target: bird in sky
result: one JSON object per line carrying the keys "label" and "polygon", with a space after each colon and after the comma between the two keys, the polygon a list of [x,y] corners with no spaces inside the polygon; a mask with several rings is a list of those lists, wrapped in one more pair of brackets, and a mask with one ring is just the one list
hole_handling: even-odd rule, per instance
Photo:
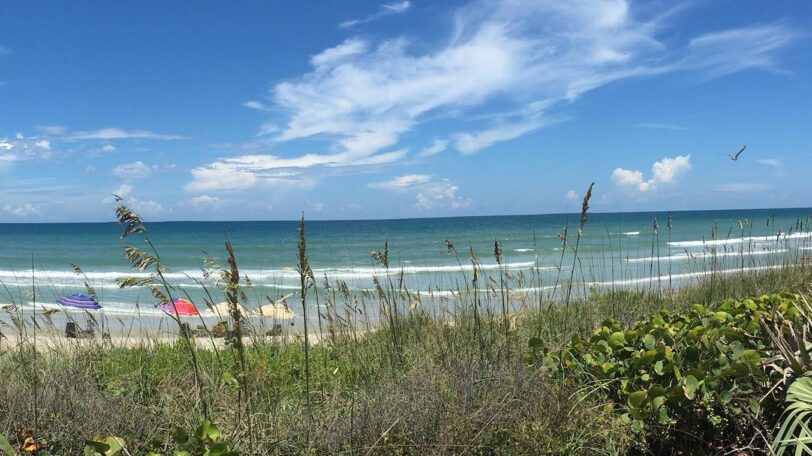
{"label": "bird in sky", "polygon": [[739,157],[747,147],[745,144],[735,155],[725,154],[733,161],[737,161]]}

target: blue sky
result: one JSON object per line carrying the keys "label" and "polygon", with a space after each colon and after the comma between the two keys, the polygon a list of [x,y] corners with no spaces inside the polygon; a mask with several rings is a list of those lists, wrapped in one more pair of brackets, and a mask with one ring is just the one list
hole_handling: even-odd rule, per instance
{"label": "blue sky", "polygon": [[[303,211],[309,219],[389,218],[458,215],[576,212],[588,183],[597,182],[592,207],[598,211],[667,210],[809,206],[812,153],[812,3],[806,1],[766,2],[715,1],[675,2],[516,0],[478,2],[374,1],[137,2],[0,1],[0,222],[112,220],[112,193],[120,194],[149,220],[293,219]],[[737,163],[725,158],[746,143],[747,149]]]}

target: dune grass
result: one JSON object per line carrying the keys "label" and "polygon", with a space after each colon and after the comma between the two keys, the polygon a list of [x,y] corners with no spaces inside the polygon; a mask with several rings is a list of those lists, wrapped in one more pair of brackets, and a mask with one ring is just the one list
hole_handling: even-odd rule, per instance
{"label": "dune grass", "polygon": [[[242,334],[237,305],[247,299],[239,279],[238,261],[227,243],[229,268],[222,271],[225,287],[210,293],[222,293],[231,307],[235,333],[222,349],[200,349],[200,341],[178,323],[180,338],[171,344],[155,339],[136,346],[115,346],[101,339],[64,349],[36,349],[32,322],[19,317],[20,344],[0,343],[0,435],[30,429],[39,440],[45,441],[47,454],[82,454],[85,440],[97,435],[122,436],[129,454],[144,454],[155,446],[169,452],[174,427],[191,430],[205,417],[215,422],[230,446],[243,454],[625,454],[647,451],[645,438],[623,421],[605,396],[547,372],[545,366],[528,357],[529,340],[542,339],[549,348],[561,347],[576,334],[587,336],[607,317],[626,325],[664,308],[675,313],[696,304],[787,291],[805,291],[812,281],[812,268],[806,261],[790,261],[771,269],[711,274],[698,282],[680,287],[573,291],[572,280],[561,279],[566,299],[515,293],[525,279],[507,276],[501,269],[495,288],[479,291],[488,280],[477,267],[478,259],[472,249],[466,259],[457,258],[466,281],[448,298],[431,307],[402,287],[392,273],[375,280],[376,289],[358,297],[342,283],[319,282],[308,266],[303,221],[298,253],[303,307],[308,293],[323,305],[315,318],[319,342],[294,334],[288,339]],[[150,286],[158,299],[168,302],[178,290],[164,280],[158,252],[127,251],[136,269],[155,271],[148,280],[122,280],[122,285]],[[132,211],[120,210],[126,236],[142,235],[142,221]],[[384,270],[389,269],[387,246],[371,255]],[[562,268],[567,276],[575,274],[575,260]],[[499,264],[501,252],[497,241],[493,252]],[[450,255],[458,255],[453,245],[446,241]],[[466,260],[474,266],[467,272],[461,267]]]}
{"label": "dune grass", "polygon": [[[156,436],[167,436],[174,425],[191,430],[206,410],[234,446],[247,454],[392,454],[460,453],[481,454],[623,454],[631,451],[636,434],[620,421],[599,395],[583,397],[577,388],[541,375],[540,367],[527,362],[528,339],[539,336],[552,346],[563,343],[576,333],[587,334],[608,316],[625,323],[663,308],[677,310],[698,302],[710,302],[726,297],[741,297],[806,287],[812,278],[808,267],[763,272],[755,275],[726,277],[724,287],[703,283],[662,296],[639,291],[593,294],[589,301],[531,309],[509,316],[507,334],[499,316],[488,316],[476,322],[472,314],[461,313],[453,322],[439,320],[417,310],[397,319],[397,347],[392,347],[391,327],[357,335],[344,331],[309,348],[309,380],[305,373],[305,345],[258,340],[244,347],[244,362],[235,348],[196,351],[200,380],[189,367],[188,347],[182,342],[122,348],[99,346],[40,354],[35,360],[30,346],[5,349],[0,361],[4,378],[0,385],[0,429],[11,431],[32,426],[34,415],[31,398],[38,387],[38,436],[46,440],[53,454],[78,454],[86,438],[99,434],[124,436],[134,455]],[[242,373],[253,387],[243,391],[237,378]],[[203,394],[196,393],[198,380]]]}

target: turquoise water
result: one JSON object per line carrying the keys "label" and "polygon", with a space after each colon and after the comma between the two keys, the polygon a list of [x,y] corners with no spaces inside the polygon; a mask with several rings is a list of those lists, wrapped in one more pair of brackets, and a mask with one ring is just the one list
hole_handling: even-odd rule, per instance
{"label": "turquoise water", "polygon": [[[482,273],[498,280],[499,270],[493,255],[494,239],[502,242],[502,269],[515,279],[514,288],[527,291],[552,290],[557,281],[568,280],[579,215],[575,214],[352,221],[313,221],[307,223],[308,257],[320,284],[325,278],[334,286],[339,279],[358,292],[373,288],[372,276],[387,277],[387,273],[374,263],[369,251],[382,249],[385,241],[389,243],[391,269],[388,274],[413,292],[440,295],[461,287],[470,274],[469,247],[478,255]],[[760,268],[800,261],[800,256],[811,255],[812,239],[807,227],[812,209],[777,209],[769,210],[696,211],[671,213],[672,225],[669,230],[666,213],[590,214],[580,245],[575,277],[576,288],[619,286],[642,287],[672,285],[700,278],[710,269],[733,270]],[[121,228],[113,223],[80,223],[72,224],[0,224],[0,303],[31,303],[32,259],[38,303],[50,303],[63,294],[84,291],[81,278],[72,271],[71,262],[84,269],[107,311],[129,312],[137,302],[144,309],[151,309],[153,300],[147,288],[119,289],[114,280],[133,273],[122,253]],[[299,278],[295,270],[298,222],[169,222],[148,224],[149,233],[168,270],[167,277],[194,300],[202,301],[203,289],[192,278],[202,279],[203,251],[223,261],[225,235],[233,242],[241,272],[249,277],[253,285],[248,294],[256,303],[297,291]],[[568,220],[570,245],[563,251],[560,234]],[[444,240],[454,243],[460,259],[449,254]],[[135,237],[128,240],[144,247]],[[655,217],[660,228],[654,233]]]}

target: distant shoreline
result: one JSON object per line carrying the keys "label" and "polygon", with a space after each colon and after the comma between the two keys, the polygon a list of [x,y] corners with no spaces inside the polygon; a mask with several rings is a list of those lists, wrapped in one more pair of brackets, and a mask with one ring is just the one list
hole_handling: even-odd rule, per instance
{"label": "distant shoreline", "polygon": [[[520,214],[473,214],[453,216],[405,217],[381,218],[339,219],[330,219],[308,218],[308,214],[304,212],[305,220],[309,223],[334,222],[369,222],[439,220],[482,218],[525,217],[547,216],[552,217],[558,216],[563,217],[577,217],[579,212],[559,212],[530,214],[526,213]],[[812,206],[799,206],[797,207],[781,207],[747,208],[691,209],[669,210],[670,209],[635,211],[590,211],[590,216],[599,215],[648,215],[696,213],[710,212],[783,211],[808,210],[812,212]],[[292,224],[299,223],[299,219],[241,219],[219,220],[186,219],[182,220],[148,220],[148,224],[202,223],[275,223]],[[62,221],[20,222],[12,221],[0,222],[0,226],[5,225],[42,225],[55,224],[72,225],[117,224],[116,220],[101,220],[97,221]]]}

